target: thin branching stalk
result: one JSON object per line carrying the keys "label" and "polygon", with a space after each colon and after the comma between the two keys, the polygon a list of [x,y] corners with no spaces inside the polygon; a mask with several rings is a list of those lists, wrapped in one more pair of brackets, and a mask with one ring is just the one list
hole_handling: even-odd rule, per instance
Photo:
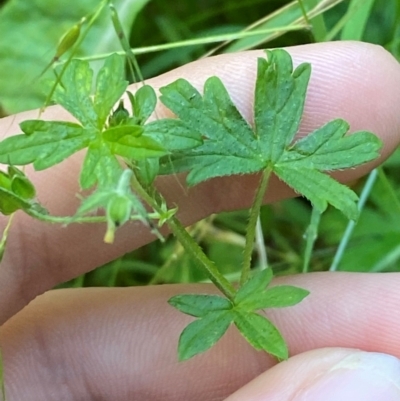
{"label": "thin branching stalk", "polygon": [[[219,272],[216,266],[205,254],[201,248],[197,243],[190,235],[180,221],[174,216],[166,221],[166,223],[171,231],[200,268],[206,273],[209,278],[224,295],[231,300],[234,298],[236,291],[232,284],[225,278],[223,274]],[[133,188],[142,199],[158,213],[162,214],[161,208],[156,199],[149,195],[134,175],[133,175],[131,180]]]}

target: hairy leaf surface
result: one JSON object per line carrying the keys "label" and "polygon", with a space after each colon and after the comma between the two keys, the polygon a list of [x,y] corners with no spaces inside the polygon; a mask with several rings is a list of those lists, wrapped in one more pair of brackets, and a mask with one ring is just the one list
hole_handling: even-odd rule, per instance
{"label": "hairy leaf surface", "polygon": [[228,310],[232,308],[232,303],[228,299],[215,295],[178,295],[171,298],[168,302],[173,306],[182,312],[192,316],[199,317],[203,317],[210,312],[225,310]]}
{"label": "hairy leaf surface", "polygon": [[182,332],[179,340],[178,351],[179,358],[181,361],[186,360],[200,353],[204,352],[213,346],[225,333],[232,322],[233,318],[231,311],[224,311],[211,312],[201,318],[196,320],[188,325]]}
{"label": "hairy leaf surface", "polygon": [[275,326],[266,318],[256,313],[251,313],[235,310],[234,319],[235,324],[241,333],[254,348],[259,350],[263,350],[273,355],[282,360],[288,358],[288,351],[287,346],[281,334]]}
{"label": "hairy leaf surface", "polygon": [[231,100],[221,80],[215,77],[210,78],[205,82],[203,96],[186,80],[180,79],[159,90],[162,94],[160,99],[181,121],[200,133],[204,141],[202,145],[180,152],[173,157],[163,161],[161,173],[167,174],[188,171],[187,181],[188,185],[194,185],[211,178],[236,174],[248,174],[270,169],[283,181],[310,200],[319,211],[323,212],[330,203],[351,219],[356,219],[358,214],[356,205],[357,197],[351,190],[335,181],[322,172],[354,167],[375,159],[381,146],[381,141],[371,133],[363,131],[346,136],[350,126],[344,121],[339,119],[329,122],[302,139],[296,140],[295,137],[299,129],[304,109],[307,88],[311,72],[311,65],[305,62],[294,69],[289,53],[281,49],[266,51],[267,59],[259,58],[254,103],[254,129],[247,123]]}

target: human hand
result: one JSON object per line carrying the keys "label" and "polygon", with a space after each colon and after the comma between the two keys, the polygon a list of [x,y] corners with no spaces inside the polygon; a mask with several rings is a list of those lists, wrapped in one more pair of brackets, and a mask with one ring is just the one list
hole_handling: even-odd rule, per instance
{"label": "human hand", "polygon": [[[0,272],[0,322],[6,322],[0,330],[0,341],[4,356],[8,400],[159,400],[221,400],[238,390],[228,401],[285,400],[346,400],[344,394],[333,396],[327,388],[313,398],[304,397],[305,390],[342,370],[334,367],[339,363],[355,367],[358,361],[371,361],[374,354],[361,353],[352,348],[391,354],[400,357],[400,346],[397,335],[400,324],[400,297],[397,290],[400,279],[398,275],[366,275],[330,273],[302,275],[275,280],[309,289],[312,295],[296,307],[269,314],[289,343],[291,359],[274,367],[275,361],[264,354],[252,350],[233,329],[210,351],[187,362],[177,363],[176,348],[179,333],[191,319],[172,309],[165,301],[179,292],[215,292],[212,287],[203,285],[110,289],[85,289],[50,291],[20,311],[32,299],[55,285],[85,272],[151,240],[151,235],[139,224],[133,223],[121,229],[113,246],[102,245],[103,227],[72,225],[67,228],[46,225],[23,215],[17,215]],[[384,141],[381,162],[395,148],[400,138],[400,115],[397,110],[400,103],[400,69],[396,61],[381,49],[370,45],[337,42],[288,49],[296,62],[310,61],[313,68],[301,133],[305,134],[329,120],[338,117],[349,120],[352,131],[364,129],[377,133]],[[175,179],[167,178],[159,184],[168,199],[180,205],[180,218],[188,225],[214,212],[241,208],[249,205],[258,181],[255,177],[244,176],[212,180],[186,192]],[[162,86],[179,76],[200,87],[208,76],[217,75],[223,80],[243,115],[250,119],[256,60],[261,52],[249,52],[203,60],[181,68],[150,81],[155,87]],[[37,173],[27,170],[37,187],[41,200],[56,214],[67,214],[75,211],[74,193],[78,192],[77,179],[81,156],[77,156],[48,171]],[[359,387],[366,394],[352,393],[352,400],[393,399],[383,393],[373,394],[369,387],[379,375],[372,371],[372,377]],[[274,201],[293,195],[287,187],[275,179],[270,185],[267,201]],[[36,116],[32,113],[1,121],[2,132],[17,132],[17,121]],[[343,180],[352,180],[366,173],[374,164],[369,164],[338,175]],[[44,113],[44,119],[69,118],[57,106]],[[380,356],[384,368],[392,364],[400,372],[397,359]],[[339,378],[336,388],[343,390],[344,382]],[[348,370],[353,380],[359,370]],[[0,227],[4,227],[5,219],[0,216]],[[237,390],[260,374],[258,379]],[[167,111],[159,109],[160,117]]]}

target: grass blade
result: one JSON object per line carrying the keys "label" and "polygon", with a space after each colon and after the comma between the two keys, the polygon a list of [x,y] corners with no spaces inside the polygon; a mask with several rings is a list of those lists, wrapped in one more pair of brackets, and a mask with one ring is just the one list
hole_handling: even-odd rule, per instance
{"label": "grass blade", "polygon": [[[351,220],[348,224],[345,231],[331,265],[328,271],[336,271],[343,256],[346,248],[348,244],[356,224],[356,222]],[[366,202],[375,182],[378,175],[378,170],[374,169],[369,175],[367,180],[362,191],[357,207],[360,213],[362,211]]]}
{"label": "grass blade", "polygon": [[351,13],[352,17],[348,20],[343,28],[340,39],[343,40],[362,40],[363,34],[365,30],[366,24],[370,16],[375,0],[352,0],[347,11]]}

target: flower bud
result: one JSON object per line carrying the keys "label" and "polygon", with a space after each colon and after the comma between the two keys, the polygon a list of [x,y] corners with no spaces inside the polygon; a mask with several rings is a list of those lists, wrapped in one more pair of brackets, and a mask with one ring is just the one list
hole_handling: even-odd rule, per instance
{"label": "flower bud", "polygon": [[132,205],[130,200],[127,196],[117,195],[111,199],[107,206],[107,218],[113,222],[117,228],[118,227],[128,221],[131,213]]}
{"label": "flower bud", "polygon": [[109,118],[109,126],[112,127],[120,125],[125,123],[129,118],[129,114],[128,110],[125,109],[123,101],[121,100],[117,108]]}
{"label": "flower bud", "polygon": [[63,36],[60,40],[59,44],[58,44],[55,56],[56,61],[57,60],[73,46],[79,38],[81,30],[81,23],[80,23],[71,27]]}

